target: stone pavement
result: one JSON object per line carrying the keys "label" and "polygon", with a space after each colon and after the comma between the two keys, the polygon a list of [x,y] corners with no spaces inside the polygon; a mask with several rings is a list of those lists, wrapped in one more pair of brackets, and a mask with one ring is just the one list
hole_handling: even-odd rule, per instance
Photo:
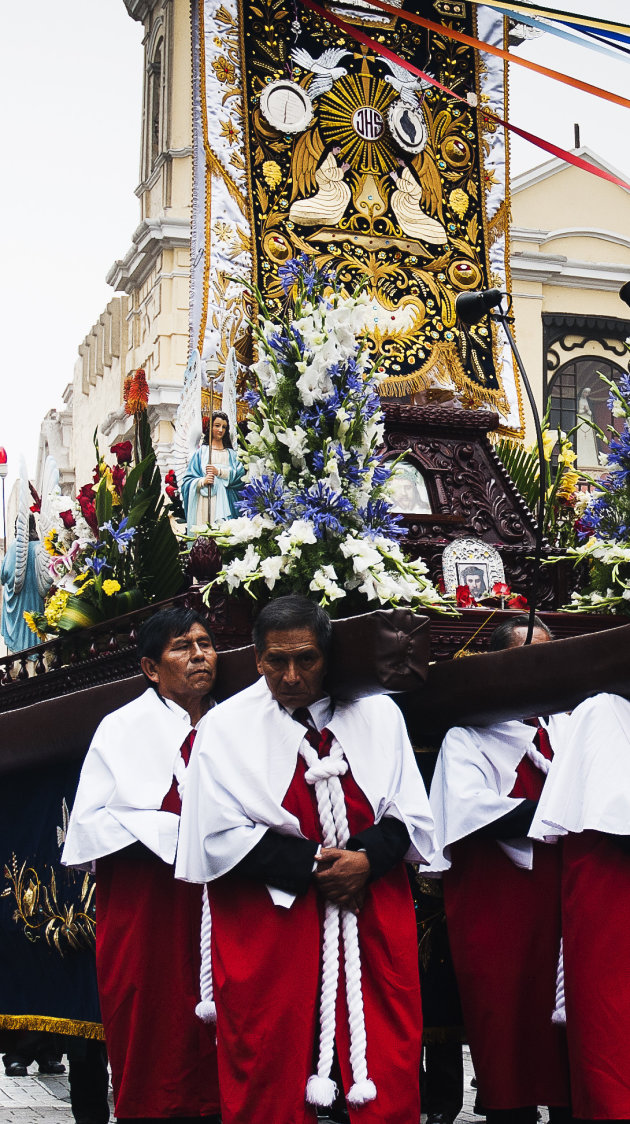
{"label": "stone pavement", "polygon": [[[0,1124],[72,1124],[73,1120],[69,1099],[67,1076],[40,1076],[34,1063],[30,1068],[29,1075],[24,1078],[7,1078],[0,1063]],[[473,1074],[469,1052],[465,1047],[465,1101],[463,1110],[457,1119],[458,1124],[483,1124],[483,1119],[473,1113],[475,1095],[470,1083]],[[543,1112],[543,1120],[547,1121],[547,1113]],[[114,1124],[113,1109],[111,1119]]]}

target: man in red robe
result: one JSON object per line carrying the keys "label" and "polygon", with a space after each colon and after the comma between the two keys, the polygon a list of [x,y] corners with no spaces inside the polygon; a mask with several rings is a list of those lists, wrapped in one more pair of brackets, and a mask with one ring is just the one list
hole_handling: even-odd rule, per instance
{"label": "man in red robe", "polygon": [[[563,742],[568,722],[567,716],[504,722],[488,728],[452,728],[442,744],[430,792],[440,854],[431,869],[443,872],[444,897],[450,945],[480,1097],[490,1124],[536,1124],[538,1105],[549,1105],[551,1122],[571,1121],[568,1063],[565,1028],[552,1023],[561,935],[560,897],[561,847],[532,842],[526,836],[547,775],[554,747]],[[527,617],[515,617],[498,628],[491,639],[491,651],[524,644],[527,630]],[[552,636],[538,619],[531,642],[546,643]]]}
{"label": "man in red robe", "polygon": [[112,1074],[118,1124],[128,1121],[217,1121],[219,1106],[214,1025],[202,1021],[195,1012],[200,996],[202,888],[176,881],[173,875],[183,788],[192,742],[207,720],[216,670],[216,651],[205,621],[192,610],[170,609],[155,614],[141,628],[138,642],[141,667],[150,688],[139,698],[107,716],[99,725],[85,760],[70,821],[62,860],[66,865],[96,868],[96,959],[100,1003]]}
{"label": "man in red robe", "polygon": [[426,795],[398,708],[384,696],[335,703],[334,684],[324,685],[331,626],[325,611],[302,596],[289,596],[270,603],[260,612],[253,631],[260,681],[214,710],[195,748],[183,805],[177,875],[195,881],[208,881],[212,918],[212,953],[223,1124],[307,1124],[316,1120],[316,1104],[331,1106],[336,1092],[331,1075],[336,1058],[351,1120],[367,1124],[417,1124],[420,1115],[419,1092],[421,1013],[414,911],[403,859],[428,862],[433,850],[433,830]]}
{"label": "man in red robe", "polygon": [[574,1116],[580,1121],[630,1121],[630,976],[627,951],[630,926],[630,701],[615,695],[602,693],[578,706],[571,716],[570,735],[565,748],[554,761],[530,831],[535,839],[563,836],[562,899],[563,979]]}

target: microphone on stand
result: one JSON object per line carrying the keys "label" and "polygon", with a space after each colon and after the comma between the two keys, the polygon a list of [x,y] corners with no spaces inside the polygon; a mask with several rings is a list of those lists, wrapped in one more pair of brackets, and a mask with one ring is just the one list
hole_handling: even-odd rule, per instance
{"label": "microphone on stand", "polygon": [[[510,299],[508,294],[495,288],[473,292],[461,292],[456,299],[456,313],[461,323],[467,327],[471,327],[488,315],[494,320],[502,324],[518,367],[533,415],[537,442],[539,466],[539,495],[534,559],[534,572],[530,596],[531,600],[525,645],[531,643],[535,621],[538,593],[545,510],[545,481],[546,477],[544,447],[539,411],[519,352],[509,325],[509,314],[500,307],[504,295]],[[627,294],[621,298],[630,303],[630,281],[620,291]]]}

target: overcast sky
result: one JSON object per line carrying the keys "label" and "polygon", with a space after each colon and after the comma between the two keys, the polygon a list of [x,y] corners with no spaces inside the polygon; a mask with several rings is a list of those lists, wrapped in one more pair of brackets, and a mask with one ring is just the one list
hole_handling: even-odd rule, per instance
{"label": "overcast sky", "polygon": [[[21,451],[34,472],[39,424],[47,410],[60,405],[62,392],[71,379],[78,346],[113,295],[104,278],[111,264],[126,253],[139,220],[139,202],[133,193],[138,181],[141,104],[142,26],[129,18],[122,0],[32,0],[27,4],[4,0],[0,49],[0,98],[4,164],[0,187],[4,255],[0,296],[0,369],[2,381],[0,444],[6,447],[13,471]],[[510,117],[515,123],[567,149],[573,146],[573,122],[580,122],[582,142],[630,176],[628,144],[630,113],[511,65]],[[522,47],[520,54],[623,94],[630,89],[630,60],[614,63],[585,49],[564,45],[556,37],[545,36]],[[624,0],[554,0],[555,7],[630,22],[630,5]],[[515,174],[548,159],[545,153],[518,139],[512,142],[512,169]],[[584,190],[590,178],[584,173]]]}

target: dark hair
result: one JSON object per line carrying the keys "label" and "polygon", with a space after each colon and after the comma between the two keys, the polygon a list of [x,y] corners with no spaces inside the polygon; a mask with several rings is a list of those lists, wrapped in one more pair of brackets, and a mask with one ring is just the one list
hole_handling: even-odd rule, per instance
{"label": "dark hair", "polygon": [[195,623],[201,624],[208,634],[215,647],[215,641],[212,632],[205,618],[195,610],[184,608],[171,608],[160,610],[144,621],[139,630],[137,642],[139,659],[146,657],[158,662],[161,658],[169,641],[176,637],[186,635]]}
{"label": "dark hair", "polygon": [[230,430],[230,421],[228,415],[222,411],[213,411],[208,426],[206,438],[206,444],[210,445],[212,437],[212,425],[215,419],[219,418],[225,421],[227,427],[223,439],[223,447],[229,449],[233,449],[233,445]]}
{"label": "dark hair", "polygon": [[[515,616],[504,622],[495,629],[490,638],[489,651],[499,651],[507,649],[513,646],[512,641],[513,633],[518,629],[527,628],[529,623],[529,614],[522,613]],[[552,633],[548,627],[537,615],[534,619],[534,628],[540,629],[547,634],[550,639],[554,639]]]}
{"label": "dark hair", "polygon": [[485,571],[481,567],[473,565],[468,565],[462,569],[461,576],[465,580],[467,575],[474,575],[481,578],[485,581],[486,575]]}
{"label": "dark hair", "polygon": [[267,634],[272,630],[286,631],[298,628],[309,628],[315,635],[319,648],[324,654],[328,653],[331,640],[332,626],[330,618],[323,608],[303,595],[291,594],[274,599],[264,606],[254,623],[252,634],[255,649],[259,654],[264,651]]}

